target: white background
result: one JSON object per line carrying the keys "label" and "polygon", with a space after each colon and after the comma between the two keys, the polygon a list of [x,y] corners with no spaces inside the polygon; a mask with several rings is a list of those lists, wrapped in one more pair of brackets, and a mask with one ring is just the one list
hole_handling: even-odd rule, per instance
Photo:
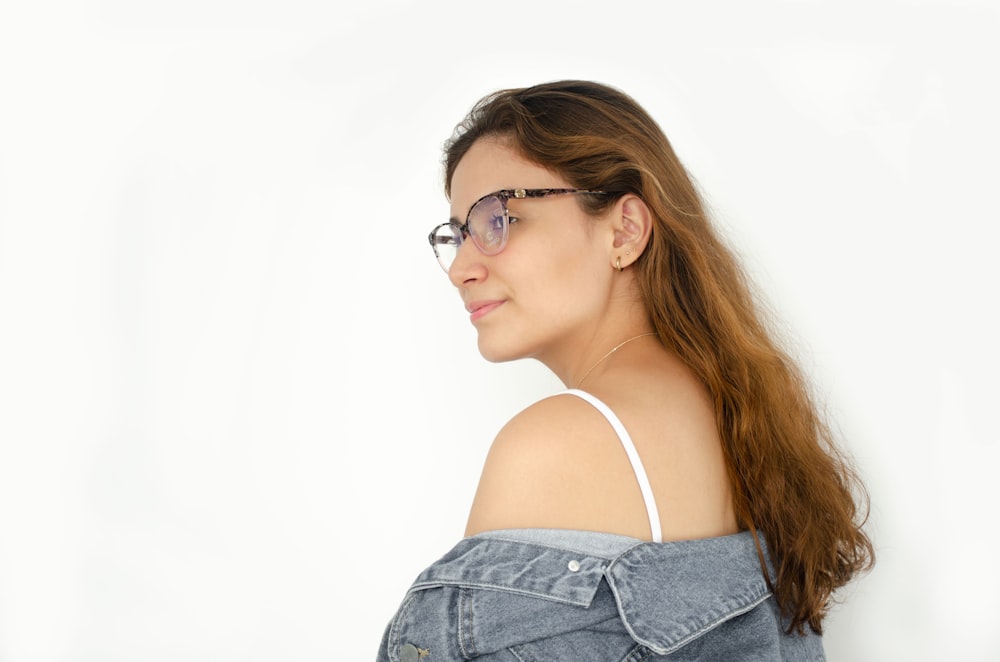
{"label": "white background", "polygon": [[426,244],[426,233],[448,215],[439,170],[440,146],[476,98],[496,89],[570,77],[599,80],[630,92],[662,124],[780,321],[870,486],[879,566],[850,589],[827,623],[830,660],[1000,660],[997,549],[997,293],[998,13],[994,2],[645,2],[366,3],[364,8],[323,1],[0,2],[0,661],[372,660],[383,628],[414,575],[458,540],[491,436],[512,413],[561,386],[537,364],[489,365],[476,354],[474,330]]}

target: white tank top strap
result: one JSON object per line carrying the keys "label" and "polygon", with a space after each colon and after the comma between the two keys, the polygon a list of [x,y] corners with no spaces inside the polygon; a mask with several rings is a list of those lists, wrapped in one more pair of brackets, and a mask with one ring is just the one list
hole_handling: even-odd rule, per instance
{"label": "white tank top strap", "polygon": [[640,488],[648,516],[652,540],[656,542],[662,542],[662,534],[659,515],[654,496],[644,467],[633,442],[621,421],[605,403],[589,393],[578,389],[570,389],[563,392],[580,397],[588,402],[604,415],[618,436],[628,456]]}

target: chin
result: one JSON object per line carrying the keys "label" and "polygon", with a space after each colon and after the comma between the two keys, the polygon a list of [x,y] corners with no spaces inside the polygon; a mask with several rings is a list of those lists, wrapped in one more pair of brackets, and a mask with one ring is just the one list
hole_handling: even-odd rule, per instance
{"label": "chin", "polygon": [[491,342],[486,334],[480,333],[478,340],[478,348],[480,353],[483,358],[492,363],[501,363],[520,359],[525,357],[523,349],[519,351],[520,348],[516,348],[501,342]]}

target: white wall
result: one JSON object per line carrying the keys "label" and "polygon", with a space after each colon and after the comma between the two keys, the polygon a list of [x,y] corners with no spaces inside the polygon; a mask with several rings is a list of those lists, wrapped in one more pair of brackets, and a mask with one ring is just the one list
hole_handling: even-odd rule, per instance
{"label": "white wall", "polygon": [[607,82],[630,92],[660,121],[786,326],[870,486],[879,564],[829,619],[827,647],[831,660],[997,660],[996,505],[1000,439],[993,421],[998,394],[997,250],[997,13],[995,2],[471,3],[386,2],[345,9],[330,1],[30,2],[0,4],[0,661],[372,660],[382,629],[412,577],[459,538],[487,445],[506,417],[559,386],[538,364],[488,365],[476,353],[474,331],[426,245],[426,232],[447,215],[438,166],[440,145],[474,100],[494,89],[574,76]]}

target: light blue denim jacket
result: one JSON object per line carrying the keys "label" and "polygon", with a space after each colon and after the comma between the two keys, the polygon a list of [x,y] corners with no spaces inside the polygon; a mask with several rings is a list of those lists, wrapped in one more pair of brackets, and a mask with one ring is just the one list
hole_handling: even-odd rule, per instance
{"label": "light blue denim jacket", "polygon": [[378,655],[378,662],[448,662],[466,660],[521,662],[638,662],[642,660],[823,661],[822,639],[817,635],[784,634],[787,627],[765,582],[750,532],[712,539],[657,543],[607,534],[546,530],[494,531],[465,539],[418,576],[386,629]]}

